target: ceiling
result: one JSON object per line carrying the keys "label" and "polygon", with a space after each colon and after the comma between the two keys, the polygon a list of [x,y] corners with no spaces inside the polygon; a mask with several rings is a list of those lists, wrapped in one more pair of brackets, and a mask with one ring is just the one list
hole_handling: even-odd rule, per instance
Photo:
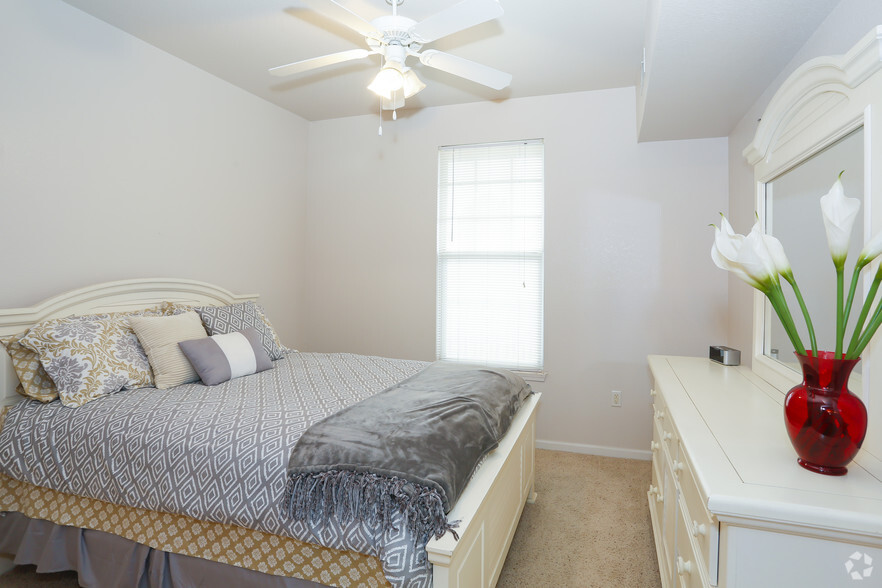
{"label": "ceiling", "polygon": [[[504,16],[426,45],[513,74],[511,86],[499,92],[421,65],[413,57],[408,61],[428,87],[407,101],[406,109],[633,86],[638,86],[642,101],[640,141],[725,136],[840,0],[500,0],[505,11]],[[335,52],[366,47],[360,34],[306,7],[298,0],[64,0],[70,4],[224,80],[311,121],[379,112],[379,100],[365,88],[381,65],[379,55],[286,78],[269,76],[268,68]],[[417,22],[454,4],[460,0],[404,0],[398,13]],[[337,0],[367,20],[392,13],[388,0]],[[645,45],[648,69],[641,86],[641,65]]]}

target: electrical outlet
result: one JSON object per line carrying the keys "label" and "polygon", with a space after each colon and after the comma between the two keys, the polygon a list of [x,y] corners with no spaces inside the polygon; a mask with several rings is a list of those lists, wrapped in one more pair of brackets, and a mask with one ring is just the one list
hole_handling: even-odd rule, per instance
{"label": "electrical outlet", "polygon": [[611,406],[616,407],[622,407],[622,392],[617,390],[613,390],[612,395]]}

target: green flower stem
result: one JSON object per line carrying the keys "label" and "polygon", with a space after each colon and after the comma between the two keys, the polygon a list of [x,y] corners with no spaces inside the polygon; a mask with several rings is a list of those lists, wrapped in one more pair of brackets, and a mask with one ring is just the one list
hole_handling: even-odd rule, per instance
{"label": "green flower stem", "polygon": [[879,304],[867,328],[860,338],[854,350],[849,354],[851,359],[859,357],[872,338],[882,322],[882,304]]}
{"label": "green flower stem", "polygon": [[774,309],[787,333],[795,350],[800,354],[804,354],[806,349],[803,345],[799,336],[782,291],[779,284],[775,283],[766,291],[766,295]]}
{"label": "green flower stem", "polygon": [[817,345],[815,332],[813,326],[808,310],[792,272],[791,272],[786,275],[782,274],[782,275],[790,284],[795,294],[803,314],[808,330],[813,356],[817,357]]}
{"label": "green flower stem", "polygon": [[835,358],[840,358],[842,355],[842,351],[844,335],[844,310],[843,306],[844,288],[844,275],[843,264],[836,263],[837,283],[836,318],[836,341]]}
{"label": "green flower stem", "polygon": [[865,264],[862,264],[860,258],[854,269],[850,287],[843,314],[843,336],[848,321],[859,279],[860,274]]}
{"label": "green flower stem", "polygon": [[882,282],[882,266],[880,264],[863,305],[861,312],[858,317],[854,330],[846,355],[850,359],[857,357],[854,352],[858,343],[867,317],[871,309],[877,292]]}

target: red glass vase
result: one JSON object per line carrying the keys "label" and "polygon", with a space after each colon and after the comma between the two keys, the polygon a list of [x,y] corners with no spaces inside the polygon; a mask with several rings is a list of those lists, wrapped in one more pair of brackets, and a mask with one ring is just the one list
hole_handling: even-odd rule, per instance
{"label": "red glass vase", "polygon": [[860,359],[849,360],[835,357],[835,352],[818,351],[818,357],[813,356],[810,349],[804,354],[796,353],[803,375],[803,382],[794,387],[786,394],[784,406],[786,428],[792,444],[799,456],[798,463],[810,471],[828,475],[845,475],[847,467],[861,447],[867,430],[867,412],[862,400],[850,392],[847,386],[850,374]]}

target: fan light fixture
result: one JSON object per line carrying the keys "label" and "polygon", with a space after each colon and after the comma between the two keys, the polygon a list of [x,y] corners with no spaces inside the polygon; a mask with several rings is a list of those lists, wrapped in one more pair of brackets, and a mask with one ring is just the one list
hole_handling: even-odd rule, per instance
{"label": "fan light fixture", "polygon": [[403,88],[405,81],[404,76],[396,67],[387,64],[380,71],[373,80],[367,87],[370,90],[382,98],[389,99],[391,98],[392,93]]}
{"label": "fan light fixture", "polygon": [[396,94],[403,94],[403,98],[408,98],[416,94],[426,87],[412,69],[408,68],[402,68],[396,64],[387,62],[367,88],[382,98],[388,100],[392,100]]}
{"label": "fan light fixture", "polygon": [[404,74],[404,84],[403,89],[405,98],[408,98],[416,94],[421,91],[427,86],[423,83],[412,69],[408,69]]}

